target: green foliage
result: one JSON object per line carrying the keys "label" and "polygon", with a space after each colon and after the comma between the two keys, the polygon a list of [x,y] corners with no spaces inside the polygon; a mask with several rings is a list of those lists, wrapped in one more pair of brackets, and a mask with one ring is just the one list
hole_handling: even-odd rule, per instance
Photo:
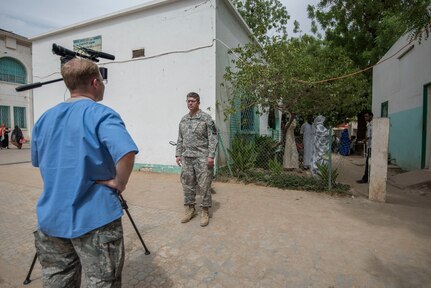
{"label": "green foliage", "polygon": [[238,136],[233,139],[231,147],[227,149],[232,162],[232,172],[234,176],[240,178],[247,177],[247,173],[254,167],[257,155],[255,151],[255,147],[254,143],[250,143],[243,138]]}
{"label": "green foliage", "polygon": [[378,62],[386,53],[389,49],[400,37],[409,32],[411,39],[416,38],[420,41],[424,38],[428,38],[431,31],[431,6],[429,0],[416,0],[412,1],[388,0],[383,1],[375,0],[320,0],[316,6],[308,5],[308,15],[312,22],[312,32],[320,38],[318,24],[324,32],[325,38],[332,48],[343,48],[358,70],[367,68],[364,74],[368,82],[368,92],[363,94],[367,101],[368,110],[371,105],[372,70],[368,69]]}
{"label": "green foliage", "polygon": [[[328,175],[324,167],[319,170],[323,172],[321,177],[315,177],[303,176],[283,171],[283,165],[275,159],[270,159],[268,162],[269,171],[260,168],[256,168],[254,164],[256,160],[257,155],[254,151],[255,145],[247,141],[242,137],[236,137],[233,141],[231,149],[227,149],[233,163],[231,167],[232,169],[233,177],[246,183],[255,183],[261,185],[270,186],[283,189],[288,189],[319,192],[328,191],[328,187],[327,176],[325,181],[325,175]],[[334,193],[349,194],[350,185],[340,184],[335,181],[338,175],[335,170],[334,175],[332,189],[329,193]],[[227,167],[223,167],[218,170],[217,181],[227,181],[231,176]]]}
{"label": "green foliage", "polygon": [[[235,53],[240,57],[234,61],[235,69],[228,68],[224,77],[239,93],[234,93],[230,103],[232,107],[237,103],[250,103],[266,108],[276,108],[284,112],[295,112],[302,115],[315,114],[324,114],[330,123],[332,118],[337,117],[341,118],[354,116],[366,106],[366,99],[362,96],[368,92],[367,82],[363,74],[334,81],[319,83],[312,83],[319,80],[333,78],[356,71],[355,66],[343,49],[332,47],[326,42],[307,35],[299,38],[269,44],[262,48],[258,46],[251,44],[235,49]],[[239,101],[234,97],[245,98]]]}
{"label": "green foliage", "polygon": [[321,181],[322,185],[326,185],[327,186],[329,182],[330,177],[331,179],[331,185],[334,186],[336,185],[336,180],[338,177],[338,173],[337,169],[333,169],[331,173],[330,172],[329,164],[327,163],[322,164],[316,163],[317,169],[317,178]]}
{"label": "green foliage", "polygon": [[269,163],[268,161],[274,157],[275,152],[277,148],[278,142],[272,139],[271,137],[267,136],[257,136],[255,140],[256,154],[256,167],[259,167],[264,169],[268,169],[269,167]]}
{"label": "green foliage", "polygon": [[412,38],[417,38],[420,43],[422,39],[428,39],[431,32],[431,2],[428,0],[419,0],[415,1],[402,1],[404,6],[400,13],[396,14],[400,16],[401,23],[405,24],[407,28],[407,31],[411,31],[409,36]]}
{"label": "green foliage", "polygon": [[274,159],[270,159],[268,162],[268,167],[271,173],[271,175],[281,175],[283,171],[283,165],[281,163]]}
{"label": "green foliage", "polygon": [[[286,9],[279,0],[232,0],[232,2],[237,9],[260,43],[264,43],[277,40],[278,39],[285,39],[287,36],[286,26],[290,17]],[[269,35],[271,31],[272,36]]]}
{"label": "green foliage", "polygon": [[413,37],[428,37],[431,27],[429,26],[431,21],[430,4],[429,0],[402,1],[398,0],[375,1],[364,0],[320,0],[317,5],[313,6],[309,5],[307,9],[309,18],[313,19],[313,25],[320,24],[325,33],[326,39],[332,43],[333,47],[343,47],[357,66],[361,68],[374,64],[383,56],[398,38],[409,31],[411,31]]}
{"label": "green foliage", "polygon": [[[397,39],[408,31],[411,31],[411,37],[427,38],[431,30],[431,8],[429,0],[402,1],[396,0],[377,1],[373,0],[320,0],[316,6],[308,5],[308,14],[312,21],[312,30],[317,39],[307,35],[294,39],[287,40],[286,26],[289,16],[285,7],[277,0],[232,0],[234,4],[252,30],[260,45],[254,43],[232,50],[238,58],[233,61],[233,69],[228,68],[225,77],[234,89],[247,97],[247,103],[257,106],[277,108],[284,112],[295,112],[302,115],[313,114],[325,114],[328,123],[337,123],[341,118],[357,116],[358,112],[368,108],[371,104],[371,68],[364,73],[328,82],[319,82],[319,80],[330,79],[351,74],[376,63],[384,55]],[[294,22],[294,33],[300,32],[300,23]],[[323,29],[325,39],[320,33]]]}
{"label": "green foliage", "polygon": [[[328,186],[323,184],[321,180],[317,178],[304,176],[288,173],[283,171],[280,173],[268,173],[264,171],[258,170],[252,170],[248,172],[247,182],[252,182],[258,184],[270,186],[283,189],[299,190],[308,191],[314,191],[319,192],[328,191]],[[332,188],[331,193],[336,193],[349,194],[350,185],[335,183]]]}

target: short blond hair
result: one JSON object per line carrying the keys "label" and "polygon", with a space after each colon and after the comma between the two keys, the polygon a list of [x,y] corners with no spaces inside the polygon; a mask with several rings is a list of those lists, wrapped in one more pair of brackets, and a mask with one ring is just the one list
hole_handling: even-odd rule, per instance
{"label": "short blond hair", "polygon": [[93,62],[89,60],[80,58],[73,58],[73,59],[64,64],[61,69],[61,73],[64,81],[68,89],[71,91],[78,89],[82,89],[88,87],[91,82],[94,78],[101,78],[98,66]]}

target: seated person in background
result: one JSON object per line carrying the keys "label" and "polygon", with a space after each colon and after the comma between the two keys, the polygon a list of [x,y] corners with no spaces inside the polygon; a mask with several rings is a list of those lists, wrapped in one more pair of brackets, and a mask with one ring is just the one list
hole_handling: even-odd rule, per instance
{"label": "seated person in background", "polygon": [[10,129],[6,127],[4,123],[3,123],[0,128],[0,149],[4,148],[9,149],[9,138],[8,134],[10,133]]}
{"label": "seated person in background", "polygon": [[12,130],[11,139],[11,143],[19,149],[23,148],[22,147],[22,144],[25,143],[25,139],[23,135],[22,130],[16,125],[13,131]]}

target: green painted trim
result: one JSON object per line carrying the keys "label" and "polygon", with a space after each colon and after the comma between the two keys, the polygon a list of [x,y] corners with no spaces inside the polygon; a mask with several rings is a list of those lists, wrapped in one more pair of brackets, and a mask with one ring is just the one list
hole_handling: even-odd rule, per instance
{"label": "green painted trim", "polygon": [[[381,111],[380,115],[381,117],[385,117],[387,118],[389,114],[389,113],[388,101],[384,101],[386,102],[382,102],[381,105]],[[385,113],[383,113],[386,109],[386,115],[382,115]]]}
{"label": "green painted trim", "polygon": [[174,165],[169,165],[153,164],[149,164],[135,163],[134,166],[133,170],[142,171],[154,172],[161,173],[180,174],[181,172],[181,167]]}
{"label": "green painted trim", "polygon": [[427,132],[428,104],[428,88],[431,84],[431,82],[426,84],[423,87],[423,120],[422,139],[421,168],[423,169],[425,168],[426,158],[426,148],[427,136]]}
{"label": "green painted trim", "polygon": [[421,169],[422,146],[423,122],[423,111],[422,102],[417,107],[389,114],[390,121],[389,142],[389,148],[388,152],[391,154],[391,158],[396,158],[396,164],[405,170],[409,171],[414,170]]}

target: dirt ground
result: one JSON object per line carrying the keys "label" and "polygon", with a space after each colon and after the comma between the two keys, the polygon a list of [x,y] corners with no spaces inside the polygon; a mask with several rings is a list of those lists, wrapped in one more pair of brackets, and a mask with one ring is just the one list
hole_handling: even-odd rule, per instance
{"label": "dirt ground", "polygon": [[[214,182],[212,217],[209,226],[200,228],[198,216],[187,224],[178,223],[183,211],[181,186],[178,175],[134,172],[124,196],[129,204],[130,210],[145,241],[151,252],[151,256],[144,255],[137,237],[128,220],[124,217],[126,245],[126,261],[123,273],[123,287],[431,287],[431,195],[426,187],[403,190],[388,186],[387,203],[370,202],[367,198],[367,185],[356,183],[363,171],[363,158],[347,158],[338,161],[339,181],[352,185],[353,197],[336,197],[321,193],[284,190],[250,184]],[[0,236],[0,287],[21,287],[34,253],[33,241],[31,233],[36,224],[34,207],[42,186],[38,171],[29,164],[0,165]],[[41,272],[38,263],[32,275],[33,282],[26,287],[41,287]]]}

